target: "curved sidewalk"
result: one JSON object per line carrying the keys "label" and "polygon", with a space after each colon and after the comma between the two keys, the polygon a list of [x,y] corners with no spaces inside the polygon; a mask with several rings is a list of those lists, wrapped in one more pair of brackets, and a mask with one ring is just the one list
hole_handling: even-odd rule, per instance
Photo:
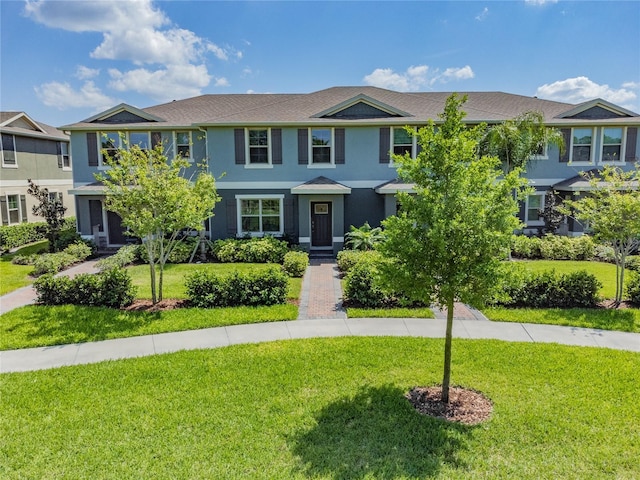
{"label": "curved sidewalk", "polygon": [[[231,326],[75,344],[6,351],[0,352],[0,373],[29,371],[137,357],[187,350],[216,348],[239,344],[321,337],[364,336],[401,336],[439,338],[444,337],[445,319],[334,319],[307,321],[289,321]],[[491,339],[535,343],[556,343],[568,345],[599,347],[640,352],[640,334],[632,333],[547,325],[492,322],[480,322],[476,320],[454,320],[453,336],[457,338],[476,339]]]}

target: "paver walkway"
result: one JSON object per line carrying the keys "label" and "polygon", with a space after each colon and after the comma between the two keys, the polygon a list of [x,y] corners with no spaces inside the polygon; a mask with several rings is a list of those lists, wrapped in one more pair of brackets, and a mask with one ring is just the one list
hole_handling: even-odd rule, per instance
{"label": "paver walkway", "polygon": [[[299,320],[230,326],[74,344],[4,351],[0,352],[0,373],[29,371],[174,352],[184,350],[216,348],[230,345],[302,338],[351,336],[404,336],[441,338],[445,335],[446,312],[435,310],[436,319],[394,318],[347,319],[341,304],[342,296],[336,264],[330,260],[313,260],[304,278]],[[607,348],[640,352],[640,334],[634,333],[548,325],[478,321],[486,320],[482,313],[457,303],[454,310],[453,336],[457,338],[486,339],[535,343],[554,343]],[[94,266],[86,265],[66,273],[71,275],[91,270]],[[0,300],[3,305],[6,296]]]}

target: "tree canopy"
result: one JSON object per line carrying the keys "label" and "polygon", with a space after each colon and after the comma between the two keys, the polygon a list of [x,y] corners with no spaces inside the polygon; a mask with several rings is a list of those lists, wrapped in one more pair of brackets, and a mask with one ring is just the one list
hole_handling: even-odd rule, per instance
{"label": "tree canopy", "polygon": [[496,286],[501,269],[501,262],[506,256],[512,233],[520,224],[516,216],[518,209],[517,197],[525,191],[525,180],[520,178],[519,167],[503,174],[499,157],[479,155],[479,143],[486,133],[484,124],[468,129],[462,121],[466,113],[460,109],[466,99],[453,94],[447,100],[444,112],[440,116],[442,122],[437,125],[432,121],[416,133],[422,149],[414,160],[408,155],[393,157],[398,166],[398,174],[404,181],[415,184],[415,194],[400,193],[398,197],[400,212],[384,221],[385,239],[379,247],[386,259],[382,267],[383,282],[415,300],[447,308],[447,323],[442,400],[447,403],[450,377],[451,343],[454,302],[459,301],[475,306],[481,306]]}
{"label": "tree canopy", "polygon": [[[171,252],[178,243],[185,229],[198,231],[202,230],[204,221],[213,215],[213,209],[219,198],[216,190],[214,177],[206,171],[206,165],[199,165],[195,174],[195,179],[185,177],[185,172],[192,164],[180,157],[169,161],[163,152],[163,145],[158,145],[152,150],[143,150],[136,145],[120,149],[106,161],[110,168],[103,174],[95,176],[106,186],[106,208],[122,217],[122,225],[128,229],[128,234],[140,238],[145,247],[150,270],[152,298],[153,304],[162,299],[162,283],[164,266]],[[156,291],[156,263],[159,267],[159,287]]]}
{"label": "tree canopy", "polygon": [[63,204],[60,196],[56,193],[52,195],[46,187],[41,187],[36,184],[30,179],[28,179],[28,187],[27,192],[38,200],[38,203],[32,207],[32,214],[43,217],[47,225],[45,235],[49,243],[49,250],[51,253],[58,251],[58,245],[61,231],[64,225],[64,216],[67,209]]}

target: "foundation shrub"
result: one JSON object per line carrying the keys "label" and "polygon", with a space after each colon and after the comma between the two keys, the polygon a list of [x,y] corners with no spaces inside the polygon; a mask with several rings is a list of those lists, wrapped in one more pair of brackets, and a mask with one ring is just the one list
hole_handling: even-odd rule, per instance
{"label": "foundation shrub", "polygon": [[365,259],[370,257],[378,255],[376,252],[369,251],[353,250],[341,250],[337,255],[337,259],[336,259],[338,267],[342,273],[347,274],[360,260]]}
{"label": "foundation shrub", "polygon": [[115,268],[123,268],[128,265],[132,264],[139,260],[138,251],[138,245],[126,245],[118,249],[116,253],[108,257],[102,259],[97,262],[97,268],[102,271],[109,270]]}
{"label": "foundation shrub", "polygon": [[304,274],[309,264],[309,256],[307,252],[297,251],[290,251],[285,254],[283,261],[283,269],[288,276],[293,277],[302,277]]}
{"label": "foundation shrub", "polygon": [[187,263],[190,259],[193,252],[199,242],[199,237],[187,236],[180,241],[174,248],[171,252],[168,257],[168,263]]}
{"label": "foundation shrub", "polygon": [[290,250],[286,241],[279,240],[273,237],[267,236],[266,237],[245,239],[230,239],[218,240],[213,243],[212,251],[216,259],[223,263],[245,262],[250,263],[283,263],[285,254]]}
{"label": "foundation shrub", "polygon": [[541,258],[540,247],[542,240],[537,237],[529,237],[525,235],[512,235],[511,246],[512,256],[517,258],[532,259]]}

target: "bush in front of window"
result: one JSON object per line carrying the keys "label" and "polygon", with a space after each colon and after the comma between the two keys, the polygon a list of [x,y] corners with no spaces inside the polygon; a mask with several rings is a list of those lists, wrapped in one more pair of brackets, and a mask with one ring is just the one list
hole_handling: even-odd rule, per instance
{"label": "bush in front of window", "polygon": [[212,245],[212,252],[217,261],[224,263],[235,263],[239,262],[256,263],[283,263],[285,254],[289,251],[287,242],[268,236],[264,237],[245,239],[232,239],[216,240]]}
{"label": "bush in front of window", "polygon": [[46,305],[61,305],[66,304],[90,306],[100,306],[112,308],[119,308],[130,305],[135,297],[135,288],[132,283],[130,275],[122,269],[115,268],[110,270],[96,274],[81,274],[71,278],[65,276],[55,277],[51,274],[44,275],[37,279],[33,284],[38,296],[37,302]]}
{"label": "bush in front of window", "polygon": [[290,251],[285,254],[283,262],[283,269],[289,276],[294,277],[302,277],[304,274],[309,264],[309,256],[307,252],[299,251]]}
{"label": "bush in front of window", "polygon": [[265,306],[285,303],[288,289],[288,277],[280,268],[272,267],[263,271],[244,273],[235,272],[230,275],[220,275],[202,270],[197,271],[187,276],[185,283],[188,300],[192,306],[202,308],[245,306]]}

